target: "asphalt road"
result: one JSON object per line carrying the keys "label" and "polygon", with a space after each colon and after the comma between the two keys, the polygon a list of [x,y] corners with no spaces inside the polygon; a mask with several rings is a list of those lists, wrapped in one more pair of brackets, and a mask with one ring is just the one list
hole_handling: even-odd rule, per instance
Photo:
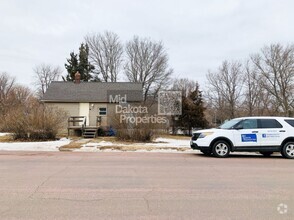
{"label": "asphalt road", "polygon": [[265,158],[261,156],[235,155],[225,159],[206,157],[199,154],[153,153],[81,153],[57,152],[53,153],[35,152],[2,152],[0,154],[0,219],[129,219],[247,219],[294,219],[294,160],[289,160],[279,157]]}

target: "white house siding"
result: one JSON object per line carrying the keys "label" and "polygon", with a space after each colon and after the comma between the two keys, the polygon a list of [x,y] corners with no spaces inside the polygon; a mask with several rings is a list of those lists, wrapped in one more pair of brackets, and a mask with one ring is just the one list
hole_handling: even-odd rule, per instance
{"label": "white house siding", "polygon": [[63,110],[67,112],[69,116],[79,116],[79,103],[45,103],[45,105],[49,106],[56,107]]}

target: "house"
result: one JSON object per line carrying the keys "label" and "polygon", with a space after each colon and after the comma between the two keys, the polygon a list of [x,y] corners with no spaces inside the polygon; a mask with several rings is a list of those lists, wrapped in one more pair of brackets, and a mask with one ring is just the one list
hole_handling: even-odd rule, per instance
{"label": "house", "polygon": [[115,109],[117,104],[121,102],[130,103],[140,103],[143,99],[142,83],[122,82],[81,82],[78,77],[74,82],[54,81],[52,82],[41,100],[48,106],[57,107],[67,112],[69,117],[67,125],[68,133],[70,130],[81,131],[85,128],[97,130],[100,127],[112,126],[112,120],[115,115]]}

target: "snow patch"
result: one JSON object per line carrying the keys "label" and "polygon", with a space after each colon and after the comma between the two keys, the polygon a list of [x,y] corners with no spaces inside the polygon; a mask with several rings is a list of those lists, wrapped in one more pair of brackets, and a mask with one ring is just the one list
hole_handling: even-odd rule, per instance
{"label": "snow patch", "polygon": [[0,136],[3,136],[10,135],[10,133],[0,133]]}
{"label": "snow patch", "polygon": [[4,143],[0,143],[0,150],[3,151],[59,151],[59,147],[66,145],[70,143],[70,140],[65,138],[63,138],[57,141],[39,142],[20,142]]}

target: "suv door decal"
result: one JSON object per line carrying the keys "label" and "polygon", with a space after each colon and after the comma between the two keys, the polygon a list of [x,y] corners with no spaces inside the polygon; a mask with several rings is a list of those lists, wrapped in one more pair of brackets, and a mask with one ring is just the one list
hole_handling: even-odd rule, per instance
{"label": "suv door decal", "polygon": [[255,134],[241,134],[241,138],[242,142],[257,142],[257,135]]}

